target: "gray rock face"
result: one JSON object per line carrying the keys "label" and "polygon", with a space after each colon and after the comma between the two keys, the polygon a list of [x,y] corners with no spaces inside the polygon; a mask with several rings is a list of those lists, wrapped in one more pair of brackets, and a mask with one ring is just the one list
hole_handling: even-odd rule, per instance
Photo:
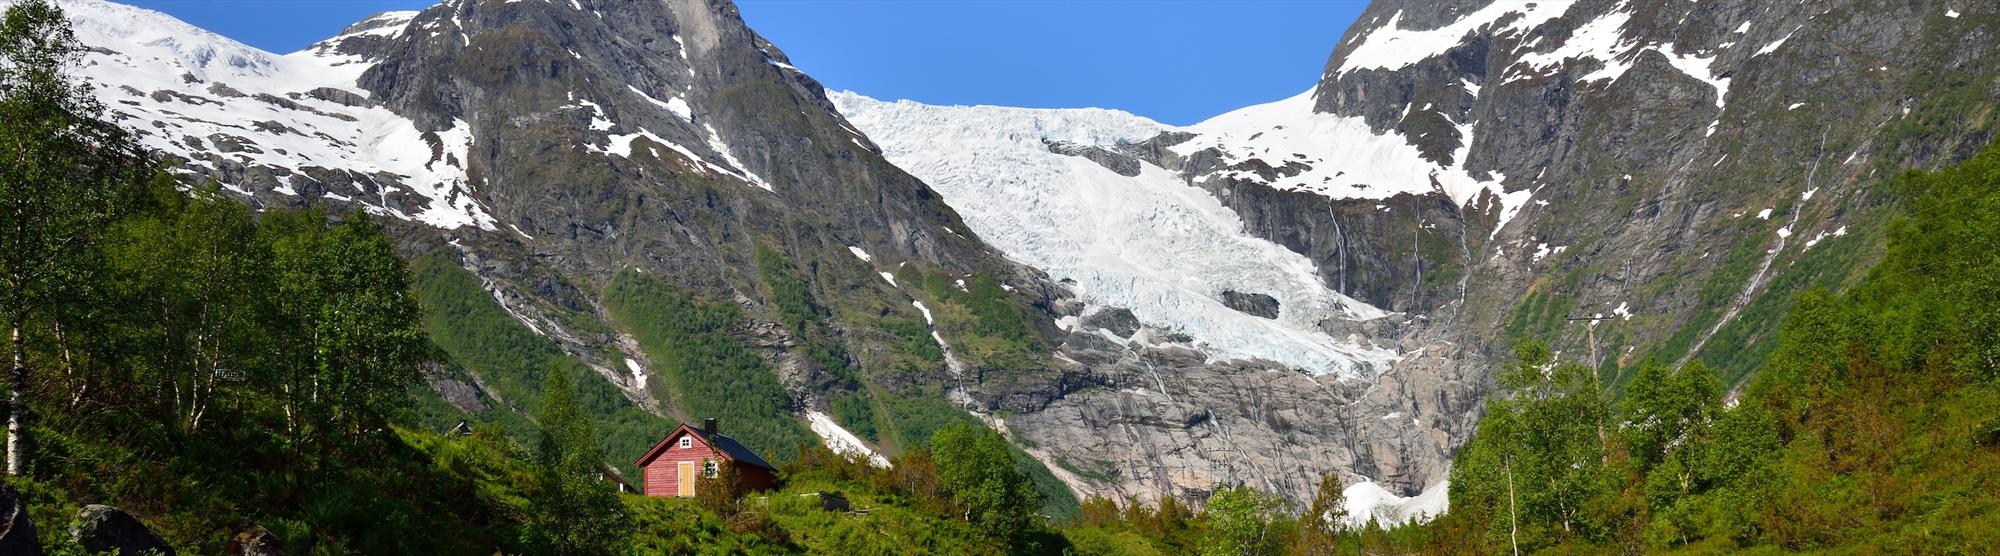
{"label": "gray rock face", "polygon": [[1050,151],[1059,154],[1083,157],[1124,176],[1138,176],[1142,167],[1139,159],[1132,155],[1092,145],[1085,145],[1064,141],[1043,140]]}
{"label": "gray rock face", "polygon": [[1604,369],[1612,382],[1643,359],[1705,360],[1739,381],[1754,371],[1792,297],[1810,285],[1838,286],[1880,250],[1888,179],[1905,168],[1935,167],[1965,158],[1993,139],[2000,88],[2000,19],[1993,6],[1924,1],[1888,6],[1832,1],[1777,4],[1744,1],[1546,2],[1377,0],[1341,39],[1312,98],[1316,113],[1343,117],[1402,140],[1434,164],[1493,179],[1506,194],[1526,196],[1511,206],[1485,193],[1462,205],[1440,191],[1358,200],[1273,187],[1314,168],[1286,156],[1231,158],[1212,150],[1183,155],[1170,148],[1197,135],[1179,131],[1115,150],[1184,175],[1242,217],[1248,231],[1311,258],[1328,287],[1401,315],[1395,320],[1323,323],[1327,333],[1399,345],[1412,354],[1364,387],[1258,370],[1255,363],[1218,364],[1151,355],[1156,348],[1071,340],[1062,351],[1101,383],[1012,419],[1012,430],[1046,448],[1039,456],[1081,468],[1064,476],[1082,491],[1198,498],[1214,485],[1239,483],[1273,487],[1302,502],[1315,472],[1336,472],[1409,496],[1444,479],[1451,453],[1470,436],[1494,368],[1514,338],[1550,342],[1562,358]]}
{"label": "gray rock face", "polygon": [[1111,497],[1155,501],[1166,495],[1198,503],[1221,486],[1250,485],[1300,501],[1309,496],[1323,474],[1338,473],[1346,485],[1368,480],[1387,485],[1430,485],[1447,470],[1451,437],[1469,434],[1476,420],[1480,384],[1472,381],[1484,371],[1459,352],[1443,348],[1406,361],[1397,371],[1369,379],[1315,378],[1266,361],[1209,362],[1203,353],[1178,347],[1108,344],[1097,334],[1074,333],[1061,348],[1066,365],[1096,386],[1076,390],[1041,409],[1008,418],[1008,429],[1037,447],[1027,451],[1047,462],[1079,491]]}
{"label": "gray rock face", "polygon": [[24,502],[15,488],[11,486],[0,486],[0,554],[28,556],[41,556],[43,550]]}
{"label": "gray rock face", "polygon": [[1232,309],[1245,313],[1266,318],[1278,318],[1281,308],[1279,301],[1268,294],[1254,293],[1245,293],[1233,291],[1222,291],[1221,296],[1224,304]]}
{"label": "gray rock face", "polygon": [[[180,87],[104,87],[106,102],[157,128],[194,182],[214,179],[255,207],[328,207],[337,212],[360,208],[384,218],[409,252],[454,256],[508,312],[595,369],[648,412],[672,413],[670,397],[627,372],[619,355],[638,352],[601,308],[602,286],[620,269],[638,269],[709,301],[738,300],[746,319],[742,341],[767,359],[793,393],[789,408],[814,407],[829,389],[846,388],[790,339],[761,335],[777,319],[754,256],[761,244],[798,263],[815,298],[866,318],[829,325],[858,368],[888,368],[897,339],[877,328],[879,316],[918,320],[910,295],[877,275],[910,262],[957,276],[992,276],[1016,289],[1024,306],[1042,278],[992,253],[926,185],[882,159],[874,146],[834,111],[819,84],[789,64],[784,53],[746,27],[732,4],[699,0],[536,2],[448,0],[418,12],[384,14],[361,22],[301,54],[358,76],[351,85],[299,78],[297,90],[283,90],[193,61]],[[393,130],[413,124],[424,168],[376,172],[369,157],[412,153],[368,153],[353,128]],[[279,114],[223,123],[221,132],[176,136],[184,122],[160,120],[157,109],[220,104]],[[430,373],[432,386],[460,408],[510,407],[469,370],[443,369]],[[291,152],[299,145],[357,152],[354,159],[328,160]],[[99,65],[127,64],[116,52],[141,52],[142,45],[112,44]],[[239,45],[217,46],[247,66],[267,59]],[[897,380],[947,382],[947,370],[895,374]],[[849,248],[873,254],[874,263],[858,260]],[[1038,319],[1036,329],[1054,330],[1050,320]],[[422,218],[427,212],[447,212],[443,220]]]}
{"label": "gray rock face", "polygon": [[156,553],[170,556],[175,553],[174,549],[153,533],[134,517],[120,509],[109,506],[92,504],[84,507],[79,513],[71,529],[72,538],[89,553],[109,552],[124,556],[139,556]]}
{"label": "gray rock face", "polygon": [[1140,328],[1140,323],[1129,310],[1121,308],[1110,308],[1095,312],[1084,317],[1081,322],[1086,327],[1106,330],[1117,336],[1127,338],[1133,336]]}

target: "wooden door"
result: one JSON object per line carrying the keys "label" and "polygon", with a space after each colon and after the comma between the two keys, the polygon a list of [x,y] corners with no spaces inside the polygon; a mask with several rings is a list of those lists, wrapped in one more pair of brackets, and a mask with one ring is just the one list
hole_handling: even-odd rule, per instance
{"label": "wooden door", "polygon": [[696,477],[695,466],[693,462],[683,461],[678,463],[678,491],[677,495],[680,497],[691,497],[695,495],[694,483]]}

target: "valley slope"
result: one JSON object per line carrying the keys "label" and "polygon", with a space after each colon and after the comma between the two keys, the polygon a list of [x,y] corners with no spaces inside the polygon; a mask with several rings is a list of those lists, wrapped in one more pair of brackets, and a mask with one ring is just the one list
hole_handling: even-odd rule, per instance
{"label": "valley slope", "polygon": [[436,417],[519,424],[535,415],[541,374],[551,367],[591,369],[604,381],[585,385],[613,462],[624,463],[675,422],[722,415],[725,427],[765,453],[786,454],[800,441],[895,453],[916,447],[943,424],[977,419],[1011,434],[1056,500],[1078,493],[1198,500],[1220,485],[1249,484],[1303,502],[1324,473],[1340,473],[1356,509],[1394,517],[1436,509],[1451,455],[1473,431],[1495,359],[1516,338],[1542,338],[1615,388],[1641,359],[1706,360],[1741,378],[1770,347],[1776,319],[1806,285],[1845,285],[1880,252],[1886,176],[1960,160],[1991,139],[1999,92],[1993,8],[1945,1],[1902,3],[1376,1],[1345,34],[1312,90],[1180,129],[1117,112],[926,106],[826,93],[724,2],[450,0],[421,11],[379,14],[297,54],[267,54],[153,12],[94,0],[62,1],[91,51],[83,68],[107,106],[194,185],[211,182],[254,206],[358,210],[388,222],[413,261],[440,356],[431,375]]}

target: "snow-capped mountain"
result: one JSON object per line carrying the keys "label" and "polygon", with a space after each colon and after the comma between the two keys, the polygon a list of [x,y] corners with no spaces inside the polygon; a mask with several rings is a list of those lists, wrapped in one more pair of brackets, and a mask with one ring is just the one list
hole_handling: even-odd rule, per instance
{"label": "snow-capped mountain", "polygon": [[[1737,373],[1764,348],[1791,294],[1812,284],[1838,284],[1880,241],[1883,177],[1964,157],[1997,129],[1950,99],[1989,98],[2000,63],[1995,31],[1991,5],[1949,0],[1866,7],[1853,2],[1376,0],[1339,41],[1316,88],[1181,128],[1114,111],[927,106],[826,92],[720,0],[502,2],[450,0],[420,11],[379,14],[297,54],[265,53],[154,12],[96,0],[62,0],[90,51],[83,70],[106,105],[151,146],[179,159],[188,183],[212,181],[255,206],[358,208],[389,222],[409,252],[458,262],[504,310],[657,415],[688,420],[632,332],[605,309],[605,284],[628,269],[743,312],[728,333],[778,375],[793,428],[871,461],[915,443],[890,431],[865,439],[834,419],[833,400],[869,395],[945,398],[1009,434],[1076,492],[1198,500],[1220,485],[1254,484],[1303,502],[1325,472],[1342,473],[1354,513],[1390,520],[1441,512],[1450,455],[1471,433],[1495,362],[1516,338],[1549,339],[1567,358],[1591,362],[1609,384],[1641,359],[1704,360]],[[1033,336],[1023,358],[976,360],[952,349],[973,333],[941,321],[966,314],[896,276],[918,270],[963,285],[994,279]],[[780,322],[766,251],[795,263],[805,295],[823,308],[825,331],[804,339]],[[893,323],[924,324],[946,361],[913,358]],[[835,346],[854,376],[842,377],[798,347],[806,341]],[[508,408],[474,367],[457,387]]]}
{"label": "snow-capped mountain", "polygon": [[[148,10],[101,1],[77,0],[63,3],[80,41],[94,48],[81,68],[83,75],[99,86],[100,97],[127,125],[140,131],[143,145],[187,160],[178,171],[191,174],[255,172],[270,181],[274,193],[350,201],[374,213],[449,229],[470,226],[493,231],[496,222],[471,195],[466,166],[471,130],[461,121],[444,130],[427,130],[370,100],[370,93],[356,84],[372,62],[315,49],[284,56],[264,52]],[[393,37],[415,13],[391,13],[363,22],[364,34]],[[234,193],[249,195],[246,185],[225,177],[218,184]]]}
{"label": "snow-capped mountain", "polygon": [[[1612,385],[1643,359],[1705,360],[1739,377],[1768,343],[1790,296],[1812,284],[1837,284],[1879,245],[1882,198],[1869,193],[1901,168],[1952,163],[1992,138],[1990,119],[1965,120],[1928,87],[1951,82],[1959,94],[1982,95],[2000,59],[1994,43],[1963,40],[1993,34],[1991,7],[1946,0],[1873,8],[1850,2],[1376,0],[1339,40],[1317,87],[1285,100],[1241,109],[1192,126],[1172,128],[1114,111],[932,106],[837,93],[836,104],[896,162],[933,184],[979,233],[1011,256],[1072,281],[1091,311],[1129,310],[1142,324],[1187,332],[1197,346],[1310,368],[1272,343],[1303,346],[1290,336],[1230,337],[1210,327],[1246,329],[1224,292],[1237,286],[1274,296],[1280,318],[1249,325],[1381,350],[1384,371],[1242,385],[1255,363],[1226,369],[1153,357],[1082,361],[1107,387],[1077,391],[1016,419],[1015,429],[1060,458],[1106,462],[1114,481],[1071,480],[1078,489],[1141,496],[1195,492],[1212,483],[1248,483],[1300,494],[1322,470],[1343,471],[1356,507],[1387,519],[1436,512],[1451,451],[1470,435],[1491,372],[1514,339],[1537,338],[1598,369]],[[1388,315],[1299,320],[1285,309],[1319,299],[1353,300]],[[1287,272],[1227,281],[1230,256]],[[1075,329],[1121,341],[1131,339],[1085,317]],[[1134,294],[1179,287],[1178,297]],[[1140,351],[1162,346],[1125,341]]]}
{"label": "snow-capped mountain", "polygon": [[[412,255],[450,258],[471,272],[503,311],[597,372],[641,410],[684,421],[696,420],[662,383],[629,326],[606,315],[600,291],[611,274],[629,269],[657,277],[700,298],[741,305],[745,337],[782,381],[797,435],[820,435],[833,449],[887,463],[875,450],[882,438],[858,438],[830,416],[830,403],[861,388],[791,347],[805,341],[774,325],[756,254],[767,247],[820,272],[820,303],[859,308],[854,313],[917,319],[908,293],[879,282],[877,265],[921,264],[960,276],[987,275],[1028,288],[1035,276],[962,233],[964,225],[925,185],[878,158],[873,145],[837,115],[817,84],[788,63],[783,53],[744,26],[731,4],[698,1],[442,2],[424,10],[377,14],[297,53],[267,53],[150,10],[97,0],[60,0],[87,51],[80,68],[112,116],[171,159],[190,187],[213,183],[255,207],[323,207],[362,211],[387,221]],[[532,377],[479,376],[491,369],[465,368],[467,378],[433,377],[434,386],[468,411],[515,407],[491,383]],[[871,320],[838,324],[855,339],[841,346],[860,368],[887,367],[889,337]],[[945,368],[899,380],[945,382]],[[875,253],[875,264],[852,258],[849,248]]]}

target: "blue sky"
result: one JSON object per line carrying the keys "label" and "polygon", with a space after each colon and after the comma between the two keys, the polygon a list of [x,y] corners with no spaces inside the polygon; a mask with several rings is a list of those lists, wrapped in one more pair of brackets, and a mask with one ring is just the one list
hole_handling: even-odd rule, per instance
{"label": "blue sky", "polygon": [[[935,104],[987,104],[1036,107],[1102,107],[1124,109],[1171,124],[1189,124],[1238,107],[1285,98],[1311,87],[1340,35],[1366,5],[1364,0],[1099,0],[1086,2],[970,0],[738,0],[746,21],[787,53],[797,65],[833,89],[847,89],[883,99],[905,98]],[[191,23],[270,51],[289,52],[335,33],[349,23],[379,11],[423,8],[432,0],[126,0],[133,4],[170,13]]]}

